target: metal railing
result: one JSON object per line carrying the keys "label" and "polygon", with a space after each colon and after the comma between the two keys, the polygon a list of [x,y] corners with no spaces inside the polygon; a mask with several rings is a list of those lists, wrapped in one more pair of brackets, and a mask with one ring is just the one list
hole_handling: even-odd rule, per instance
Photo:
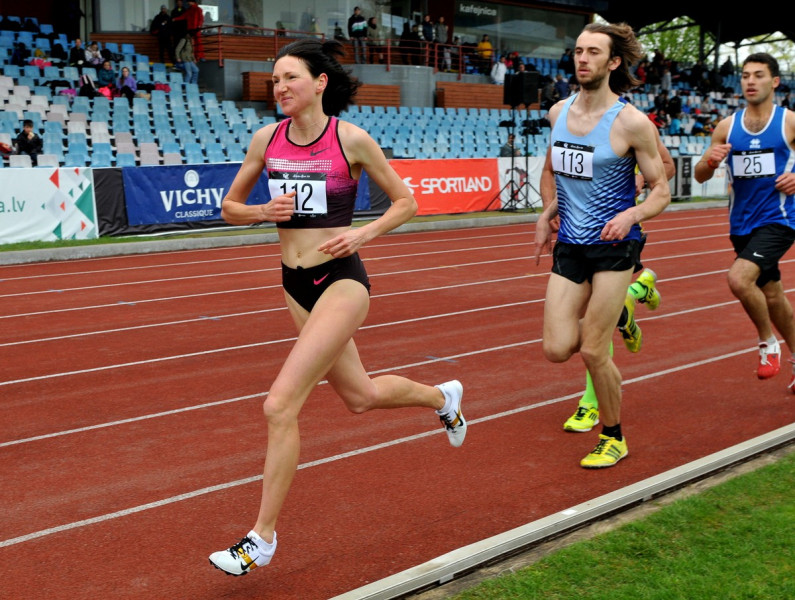
{"label": "metal railing", "polygon": [[[396,38],[378,39],[367,38],[364,47],[364,55],[368,64],[381,64],[389,72],[394,65],[408,65],[433,67],[434,73],[439,71],[456,73],[459,81],[466,72],[478,72],[488,75],[492,59],[479,57],[474,46],[430,42],[423,40],[408,40]],[[266,60],[273,60],[282,47],[301,37],[316,37],[321,40],[326,40],[326,34],[307,31],[259,27],[243,25],[217,24],[202,28],[202,41],[205,53],[216,54],[219,66],[223,67],[224,61],[228,54],[229,36],[243,36],[262,40],[265,44]],[[352,42],[347,39],[339,39],[347,49],[345,63],[354,63],[355,57]]]}

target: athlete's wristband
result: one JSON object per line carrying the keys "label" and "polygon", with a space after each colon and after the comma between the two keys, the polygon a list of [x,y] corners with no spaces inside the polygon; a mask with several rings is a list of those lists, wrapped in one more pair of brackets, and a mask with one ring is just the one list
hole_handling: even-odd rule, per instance
{"label": "athlete's wristband", "polygon": [[714,170],[717,169],[720,163],[713,164],[713,163],[711,158],[708,158],[706,162],[709,167]]}

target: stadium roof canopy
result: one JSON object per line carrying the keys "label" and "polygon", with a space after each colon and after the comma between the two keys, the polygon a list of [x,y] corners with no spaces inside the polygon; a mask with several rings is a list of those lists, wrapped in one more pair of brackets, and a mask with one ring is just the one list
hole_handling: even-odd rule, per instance
{"label": "stadium roof canopy", "polygon": [[608,22],[627,22],[637,31],[649,25],[669,21],[678,17],[689,17],[705,31],[710,33],[720,44],[737,44],[750,37],[769,35],[780,32],[790,40],[795,41],[795,21],[784,17],[785,12],[771,5],[761,6],[751,14],[748,10],[734,10],[707,2],[698,3],[691,0],[670,0],[665,3],[658,3],[648,10],[642,10],[636,0],[604,0],[593,4],[606,6],[594,6],[593,10]]}

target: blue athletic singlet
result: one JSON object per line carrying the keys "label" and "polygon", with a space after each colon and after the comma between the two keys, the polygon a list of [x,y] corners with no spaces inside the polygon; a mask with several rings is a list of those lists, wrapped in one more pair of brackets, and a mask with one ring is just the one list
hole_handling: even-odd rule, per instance
{"label": "blue athletic singlet", "polygon": [[730,234],[745,235],[760,226],[775,223],[794,228],[795,196],[788,196],[775,189],[775,178],[782,173],[792,171],[795,164],[795,154],[787,142],[785,134],[785,109],[774,104],[770,119],[762,131],[753,134],[745,128],[743,121],[745,108],[732,115],[727,141],[732,147],[726,161],[731,184],[729,209],[730,213]]}
{"label": "blue athletic singlet", "polygon": [[[600,240],[600,234],[605,224],[617,214],[635,205],[635,156],[619,157],[614,153],[610,144],[610,132],[613,122],[626,103],[618,100],[606,112],[591,132],[584,136],[577,136],[568,131],[567,124],[568,111],[577,94],[566,100],[551,133],[551,152],[552,166],[556,176],[558,206],[560,221],[558,240],[567,243],[583,245],[610,243]],[[632,227],[625,240],[640,240],[641,228],[637,224]]]}

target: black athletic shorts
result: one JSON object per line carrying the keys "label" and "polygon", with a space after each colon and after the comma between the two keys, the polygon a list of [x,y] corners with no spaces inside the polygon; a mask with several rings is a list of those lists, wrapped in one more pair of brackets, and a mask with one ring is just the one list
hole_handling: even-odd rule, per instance
{"label": "black athletic shorts", "polygon": [[358,252],[348,257],[334,259],[313,267],[305,268],[299,267],[294,269],[282,264],[282,281],[285,291],[305,309],[310,312],[324,291],[334,282],[345,279],[352,279],[359,282],[370,292],[370,283],[363,263],[358,254]]}
{"label": "black athletic shorts", "polygon": [[637,240],[629,240],[603,244],[579,245],[562,242],[556,242],[554,246],[552,272],[562,276],[578,284],[585,281],[592,282],[594,273],[602,271],[622,271],[636,268],[640,260],[639,252],[640,244]]}
{"label": "black athletic shorts", "polygon": [[781,274],[777,264],[790,248],[795,241],[795,229],[779,224],[768,224],[753,230],[749,235],[729,235],[738,259],[742,258],[754,263],[759,267],[761,272],[756,284],[760,288],[769,282],[781,280]]}

